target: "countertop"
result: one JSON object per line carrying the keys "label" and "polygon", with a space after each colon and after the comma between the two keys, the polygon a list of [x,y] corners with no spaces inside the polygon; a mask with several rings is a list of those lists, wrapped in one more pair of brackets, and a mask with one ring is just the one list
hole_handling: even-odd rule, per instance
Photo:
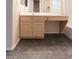
{"label": "countertop", "polygon": [[41,12],[20,12],[20,15],[25,16],[66,16],[64,15],[54,15],[51,13],[47,13],[43,12],[45,13]]}
{"label": "countertop", "polygon": [[29,12],[22,13],[24,12],[20,13],[20,16],[24,17],[27,16],[46,16],[47,17],[48,15],[48,21],[68,21],[68,16],[58,15],[53,15],[50,13],[37,13],[33,12],[35,13]]}

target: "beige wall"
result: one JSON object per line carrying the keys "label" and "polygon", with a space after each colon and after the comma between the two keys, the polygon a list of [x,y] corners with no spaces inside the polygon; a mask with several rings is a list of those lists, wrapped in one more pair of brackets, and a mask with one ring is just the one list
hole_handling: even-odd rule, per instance
{"label": "beige wall", "polygon": [[12,43],[11,45],[12,41],[11,38],[12,40],[12,0],[7,0],[6,3],[6,15],[7,13],[6,18],[6,34],[7,32],[6,37],[6,48],[7,50],[11,50]]}
{"label": "beige wall", "polygon": [[67,2],[66,7],[67,14],[69,17],[68,22],[65,30],[65,34],[70,38],[72,38],[72,0],[66,0],[66,4]]}
{"label": "beige wall", "polygon": [[59,22],[45,22],[45,33],[49,33],[50,34],[55,33],[59,33]]}
{"label": "beige wall", "polygon": [[20,40],[19,35],[19,0],[13,0],[13,4],[12,8],[13,6],[12,10],[13,8],[12,17],[12,49],[14,49],[16,45],[19,41]]}
{"label": "beige wall", "polygon": [[72,28],[72,0],[66,0],[67,6],[66,4],[67,15],[69,16],[69,20],[68,21],[67,26]]}
{"label": "beige wall", "polygon": [[19,41],[20,40],[19,37],[19,4],[18,6],[19,0],[7,0],[7,5],[6,12],[7,10],[6,22],[7,20],[6,25],[6,33],[7,31],[6,40],[6,50],[13,50]]}

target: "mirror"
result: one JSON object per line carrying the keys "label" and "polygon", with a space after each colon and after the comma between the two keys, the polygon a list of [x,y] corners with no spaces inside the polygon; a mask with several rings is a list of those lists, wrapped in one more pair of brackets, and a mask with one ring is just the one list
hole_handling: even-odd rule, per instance
{"label": "mirror", "polygon": [[53,14],[56,15],[61,15],[61,0],[53,0],[53,4],[52,2],[53,6]]}
{"label": "mirror", "polygon": [[34,7],[34,12],[50,12],[50,0],[33,0],[34,2],[33,1]]}
{"label": "mirror", "polygon": [[60,14],[64,12],[62,12],[63,6],[62,8],[63,4],[62,6],[63,0],[21,0],[21,3],[23,8],[20,9],[23,9],[24,7],[24,11],[31,12],[35,13],[33,12],[43,13],[50,13],[54,15],[62,15]]}
{"label": "mirror", "polygon": [[45,12],[50,12],[50,0],[45,0]]}
{"label": "mirror", "polygon": [[27,6],[27,0],[25,0],[25,6]]}
{"label": "mirror", "polygon": [[27,6],[27,0],[20,0],[20,3],[23,5]]}
{"label": "mirror", "polygon": [[39,0],[34,0],[34,12],[39,12],[39,7],[40,3],[39,5]]}

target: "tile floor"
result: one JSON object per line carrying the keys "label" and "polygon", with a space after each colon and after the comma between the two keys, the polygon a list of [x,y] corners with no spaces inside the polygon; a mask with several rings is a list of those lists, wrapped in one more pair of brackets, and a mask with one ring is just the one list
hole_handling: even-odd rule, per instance
{"label": "tile floor", "polygon": [[7,55],[6,58],[9,59],[72,59],[72,40],[67,37],[64,35],[63,34],[61,38],[58,37],[60,36],[56,34],[52,35],[47,35],[49,34],[45,35],[45,39],[40,40],[40,39],[35,40],[37,39],[29,40],[30,39],[25,40],[27,39],[21,39],[21,40],[13,51],[7,51],[6,54]]}

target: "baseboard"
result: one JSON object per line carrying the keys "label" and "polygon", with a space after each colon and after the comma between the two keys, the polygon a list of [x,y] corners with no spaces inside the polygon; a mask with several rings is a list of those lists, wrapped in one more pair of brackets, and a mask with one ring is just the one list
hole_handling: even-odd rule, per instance
{"label": "baseboard", "polygon": [[[59,32],[45,32],[45,34],[59,34]],[[61,33],[63,33],[62,31]]]}
{"label": "baseboard", "polygon": [[66,29],[64,33],[65,35],[71,39],[72,39],[72,28],[68,27],[66,27]]}
{"label": "baseboard", "polygon": [[67,33],[63,33],[69,38],[72,39],[72,33],[71,35]]}
{"label": "baseboard", "polygon": [[11,48],[6,48],[6,51],[13,51],[19,42],[20,41],[20,37]]}
{"label": "baseboard", "polygon": [[19,42],[20,41],[20,37],[12,47],[12,51],[13,51]]}
{"label": "baseboard", "polygon": [[6,51],[12,51],[12,48],[6,48]]}
{"label": "baseboard", "polygon": [[45,34],[58,34],[60,32],[45,32]]}

